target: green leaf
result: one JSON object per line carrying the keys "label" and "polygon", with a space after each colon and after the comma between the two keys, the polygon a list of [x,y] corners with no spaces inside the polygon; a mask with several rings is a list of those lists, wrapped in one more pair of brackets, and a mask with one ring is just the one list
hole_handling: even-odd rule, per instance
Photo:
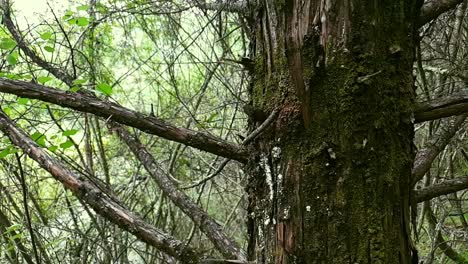
{"label": "green leaf", "polygon": [[49,147],[48,146],[48,150],[52,152],[55,152],[58,148],[59,147],[54,145]]}
{"label": "green leaf", "polygon": [[26,105],[29,101],[29,100],[28,98],[24,98],[20,97],[17,99],[17,103],[22,105]]}
{"label": "green leaf", "polygon": [[9,64],[12,65],[16,65],[18,61],[18,52],[14,51],[7,55],[6,59]]}
{"label": "green leaf", "polygon": [[104,5],[100,3],[96,3],[95,6],[95,7],[99,13],[100,12],[102,14],[107,14],[109,12],[107,7]]}
{"label": "green leaf", "polygon": [[87,80],[83,79],[77,79],[73,81],[73,84],[76,85],[81,85],[87,82]]}
{"label": "green leaf", "polygon": [[66,149],[72,146],[73,146],[73,142],[70,140],[69,140],[65,141],[66,142],[60,144],[60,147],[64,149]]}
{"label": "green leaf", "polygon": [[51,38],[53,35],[51,32],[44,32],[46,33],[42,33],[40,36],[43,40],[47,40]]}
{"label": "green leaf", "polygon": [[46,147],[46,141],[45,143],[46,136],[43,134],[39,132],[36,132],[32,134],[31,137],[38,145],[42,147]]}
{"label": "green leaf", "polygon": [[0,152],[0,158],[2,158],[6,157],[9,153],[10,152],[6,149],[5,149],[1,151]]}
{"label": "green leaf", "polygon": [[62,18],[64,20],[68,20],[72,15],[73,17],[74,12],[70,10],[68,10]]}
{"label": "green leaf", "polygon": [[2,109],[6,115],[9,115],[7,116],[11,115],[12,109],[9,107],[3,107]]}
{"label": "green leaf", "polygon": [[96,86],[96,87],[98,90],[106,95],[110,96],[111,95],[113,91],[111,86],[109,84],[105,83],[101,83]]}
{"label": "green leaf", "polygon": [[75,129],[70,129],[72,130],[66,130],[62,132],[62,135],[65,136],[71,136],[76,134],[79,130]]}
{"label": "green leaf", "polygon": [[49,81],[52,80],[52,77],[46,76],[41,76],[37,78],[37,81],[42,84],[44,84]]}
{"label": "green leaf", "polygon": [[9,155],[10,154],[15,153],[11,151],[12,147],[13,146],[8,146],[8,147],[1,151],[0,152],[0,158],[3,158]]}
{"label": "green leaf", "polygon": [[8,73],[5,77],[12,80],[18,80],[22,79],[20,75],[13,73]]}
{"label": "green leaf", "polygon": [[44,50],[51,53],[54,52],[55,49],[53,47],[49,46],[44,46]]}
{"label": "green leaf", "polygon": [[77,19],[76,18],[72,18],[68,20],[67,19],[67,23],[70,25],[74,25],[77,24]]}
{"label": "green leaf", "polygon": [[217,114],[219,113],[215,112],[212,114],[211,115],[206,121],[206,122],[210,123],[214,121],[214,119],[219,115]]}
{"label": "green leaf", "polygon": [[78,17],[76,20],[78,21],[76,22],[78,26],[82,26],[83,27],[88,25],[89,23],[89,22],[88,18],[84,17]]}
{"label": "green leaf", "polygon": [[78,86],[74,86],[70,88],[69,91],[72,92],[76,92],[80,90],[82,88]]}
{"label": "green leaf", "polygon": [[15,47],[16,46],[16,42],[12,39],[8,38],[2,38],[0,41],[0,49],[9,50]]}
{"label": "green leaf", "polygon": [[19,232],[20,233],[16,233],[15,235],[9,237],[9,238],[11,241],[18,240],[22,239],[23,237],[23,233]]}
{"label": "green leaf", "polygon": [[6,232],[9,233],[13,232],[14,231],[18,230],[22,228],[22,225],[18,224],[12,224],[11,226],[7,227]]}
{"label": "green leaf", "polygon": [[91,7],[88,5],[80,5],[82,6],[78,6],[76,9],[79,11],[86,11]]}

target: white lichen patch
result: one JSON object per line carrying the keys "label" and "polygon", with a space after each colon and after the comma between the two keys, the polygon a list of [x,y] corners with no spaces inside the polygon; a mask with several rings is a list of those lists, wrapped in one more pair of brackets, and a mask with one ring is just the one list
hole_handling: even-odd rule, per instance
{"label": "white lichen patch", "polygon": [[276,146],[274,148],[273,146],[272,153],[272,157],[276,159],[279,159],[281,154],[281,150],[280,147]]}
{"label": "white lichen patch", "polygon": [[331,159],[336,159],[336,154],[333,150],[332,148],[328,148],[327,150]]}
{"label": "white lichen patch", "polygon": [[270,218],[266,218],[268,219],[265,219],[264,224],[266,226],[270,224]]}
{"label": "white lichen patch", "polygon": [[260,165],[263,169],[265,173],[266,179],[266,184],[268,185],[269,189],[269,196],[270,200],[273,200],[273,195],[274,191],[273,184],[272,172],[269,164],[268,159],[265,155],[262,155],[260,161]]}
{"label": "white lichen patch", "polygon": [[287,220],[288,219],[289,219],[290,208],[289,207],[285,207],[287,208],[284,208],[283,213],[283,219]]}
{"label": "white lichen patch", "polygon": [[278,174],[277,179],[277,191],[279,194],[280,196],[283,192],[283,188],[282,184],[283,176],[282,174]]}
{"label": "white lichen patch", "polygon": [[366,137],[363,141],[362,146],[365,147],[367,145],[368,141],[368,140]]}

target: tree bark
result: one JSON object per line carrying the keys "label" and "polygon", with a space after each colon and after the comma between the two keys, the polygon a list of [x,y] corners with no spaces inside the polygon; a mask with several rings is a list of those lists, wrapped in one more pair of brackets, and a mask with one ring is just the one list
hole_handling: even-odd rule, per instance
{"label": "tree bark", "polygon": [[[269,113],[279,107],[279,114],[274,124],[248,146],[252,154],[246,167],[251,176],[247,190],[249,194],[249,259],[264,263],[417,263],[417,255],[410,240],[411,169],[415,154],[413,143],[414,129],[414,78],[412,73],[418,16],[422,1],[369,1],[351,0],[335,1],[267,0],[253,12],[256,19],[251,52],[255,62],[254,76],[249,90],[251,97],[250,106],[258,112]],[[262,122],[251,115],[249,124],[251,131]]]}

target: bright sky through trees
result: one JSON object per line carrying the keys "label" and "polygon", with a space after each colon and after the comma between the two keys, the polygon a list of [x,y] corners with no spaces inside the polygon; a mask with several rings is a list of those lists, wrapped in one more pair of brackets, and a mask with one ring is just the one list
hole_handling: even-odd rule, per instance
{"label": "bright sky through trees", "polygon": [[49,5],[53,7],[55,12],[58,14],[63,14],[62,10],[64,9],[66,4],[71,2],[64,0],[53,0],[55,1],[47,0],[15,0],[13,3],[13,7],[18,11],[17,15],[18,23],[22,23],[21,24],[29,22],[30,23],[37,22],[38,18],[42,16],[47,16],[51,15]]}

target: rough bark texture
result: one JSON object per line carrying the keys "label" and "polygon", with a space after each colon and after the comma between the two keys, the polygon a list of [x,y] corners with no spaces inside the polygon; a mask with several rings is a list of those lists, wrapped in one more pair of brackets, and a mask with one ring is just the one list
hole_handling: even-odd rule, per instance
{"label": "rough bark texture", "polygon": [[[247,167],[252,176],[248,188],[250,202],[249,239],[248,255],[259,263],[410,263],[417,260],[409,238],[411,169],[414,156],[413,138],[414,78],[412,74],[416,23],[420,5],[414,1],[376,1],[342,0],[331,1],[267,0],[255,11],[256,25],[254,32],[252,50],[256,64],[250,92],[252,108],[268,113],[279,106],[280,113],[273,126],[254,141],[249,147],[253,154]],[[250,121],[252,130],[262,122],[253,116]]]}

